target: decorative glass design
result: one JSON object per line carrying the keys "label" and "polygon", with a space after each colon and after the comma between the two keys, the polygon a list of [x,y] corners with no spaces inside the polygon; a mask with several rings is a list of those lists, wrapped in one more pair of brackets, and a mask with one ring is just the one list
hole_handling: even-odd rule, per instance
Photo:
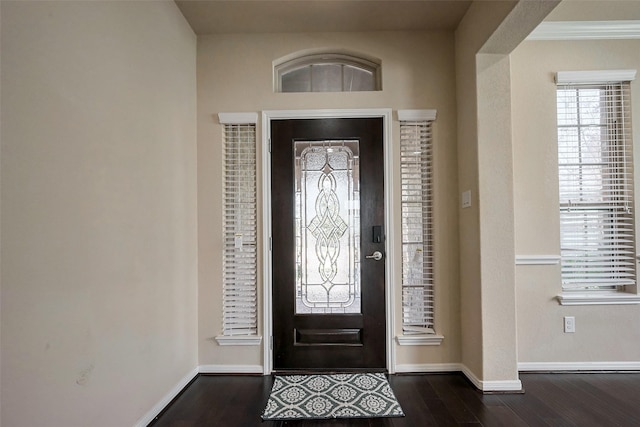
{"label": "decorative glass design", "polygon": [[360,259],[359,142],[354,140],[338,141],[295,141],[295,204],[296,268],[296,314],[311,314],[360,313]]}

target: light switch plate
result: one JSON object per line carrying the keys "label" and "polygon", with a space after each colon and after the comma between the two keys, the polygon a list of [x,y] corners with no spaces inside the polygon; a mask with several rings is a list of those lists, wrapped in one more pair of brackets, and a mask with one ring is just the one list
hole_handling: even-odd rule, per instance
{"label": "light switch plate", "polygon": [[462,208],[467,208],[471,207],[471,191],[469,190],[462,192],[462,202],[461,204]]}

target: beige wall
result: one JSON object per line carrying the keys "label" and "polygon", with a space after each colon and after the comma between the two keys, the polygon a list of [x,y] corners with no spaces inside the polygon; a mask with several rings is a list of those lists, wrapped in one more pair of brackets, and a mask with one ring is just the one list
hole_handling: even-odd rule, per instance
{"label": "beige wall", "polygon": [[514,2],[473,3],[455,33],[456,49],[457,114],[458,146],[458,194],[470,190],[472,197],[471,207],[460,210],[459,219],[461,310],[462,363],[478,378],[483,378],[484,342],[483,310],[480,247],[481,249],[480,199],[478,134],[478,109],[479,103],[477,81],[478,76],[477,63],[477,54],[502,20],[514,8]]}
{"label": "beige wall", "polygon": [[508,53],[557,5],[555,1],[540,2],[523,1],[519,2],[474,2],[456,31],[456,66],[458,89],[458,161],[459,191],[472,190],[472,207],[462,210],[460,217],[460,254],[463,363],[482,384],[483,389],[518,388],[515,291],[514,249],[513,173],[511,127],[511,73]]}
{"label": "beige wall", "polygon": [[6,426],[132,426],[197,365],[196,120],[196,38],[173,2],[2,2],[2,134],[2,319],[2,424]]}
{"label": "beige wall", "polygon": [[[216,118],[218,112],[240,112],[285,109],[388,108],[396,109],[437,108],[438,116],[434,126],[435,154],[435,212],[437,248],[436,287],[436,330],[446,338],[441,346],[397,348],[397,364],[414,364],[460,362],[457,224],[457,188],[456,165],[454,40],[451,32],[378,32],[371,33],[256,34],[251,35],[201,36],[198,40],[198,130],[199,264],[200,277],[199,294],[199,359],[201,365],[262,365],[262,347],[220,347],[213,338],[221,332],[222,227],[221,222],[221,128]],[[376,57],[382,60],[383,91],[358,93],[273,93],[272,66],[273,61],[297,51],[314,48],[341,48]],[[399,181],[399,167],[398,124],[394,113],[393,127],[394,131],[393,152],[396,167],[393,173],[397,188]],[[396,303],[396,335],[401,333],[400,322],[401,307],[400,280],[398,275],[394,284]],[[387,234],[394,239],[399,250],[400,227],[399,223]],[[400,219],[400,207],[396,206],[395,218]],[[396,262],[401,263],[401,254],[397,253]]]}
{"label": "beige wall", "polygon": [[[515,243],[517,255],[560,255],[559,235],[556,120],[556,88],[554,77],[556,71],[619,69],[640,69],[640,40],[627,41],[605,41],[525,42],[511,54],[512,74],[514,161]],[[637,321],[640,315],[640,305],[624,306],[612,305],[567,307],[559,305],[554,298],[561,291],[560,266],[517,266],[516,277],[518,336],[518,362],[595,362],[640,361],[640,325]],[[637,170],[640,148],[640,80],[632,83],[632,107]],[[576,332],[572,334],[563,333],[563,316],[576,316]],[[636,173],[636,196],[640,196],[640,177]]]}

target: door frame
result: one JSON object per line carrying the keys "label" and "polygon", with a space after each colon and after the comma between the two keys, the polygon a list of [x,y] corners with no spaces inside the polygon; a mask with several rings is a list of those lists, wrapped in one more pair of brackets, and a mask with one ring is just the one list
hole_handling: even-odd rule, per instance
{"label": "door frame", "polygon": [[263,191],[262,206],[262,258],[263,288],[262,292],[263,324],[263,334],[265,338],[263,348],[263,375],[270,375],[273,370],[273,328],[272,305],[272,263],[271,240],[272,233],[271,196],[271,163],[270,146],[271,120],[302,119],[345,118],[383,118],[384,186],[385,232],[385,265],[386,351],[387,369],[390,374],[395,373],[395,348],[393,343],[395,311],[394,306],[393,278],[395,273],[393,226],[395,222],[394,207],[393,176],[392,127],[392,109],[318,109],[314,110],[268,110],[262,111],[262,147],[262,187]]}

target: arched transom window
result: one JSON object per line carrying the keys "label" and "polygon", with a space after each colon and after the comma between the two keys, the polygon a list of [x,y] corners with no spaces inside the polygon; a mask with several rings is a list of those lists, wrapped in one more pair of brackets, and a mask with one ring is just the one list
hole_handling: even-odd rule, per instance
{"label": "arched transom window", "polygon": [[282,62],[274,66],[275,88],[276,92],[339,92],[372,91],[381,90],[381,72],[380,61],[344,53],[315,53],[296,57]]}

